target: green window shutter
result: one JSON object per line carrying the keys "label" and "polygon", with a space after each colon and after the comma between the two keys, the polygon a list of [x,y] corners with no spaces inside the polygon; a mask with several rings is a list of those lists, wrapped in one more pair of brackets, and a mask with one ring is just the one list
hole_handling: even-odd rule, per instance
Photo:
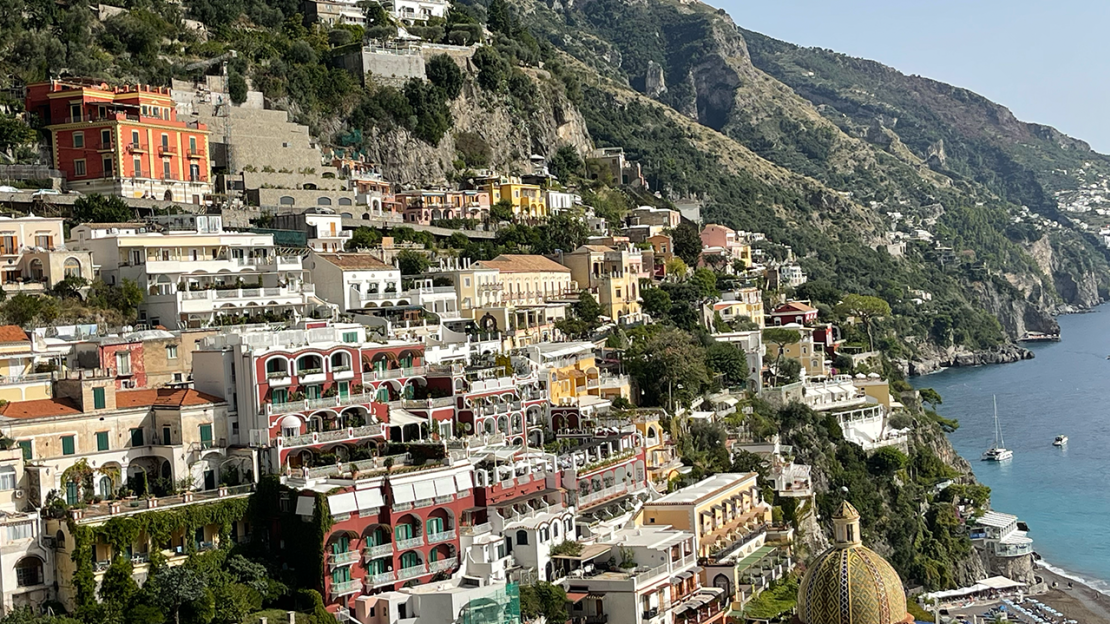
{"label": "green window shutter", "polygon": [[108,450],[109,446],[108,433],[106,432],[97,432],[96,435],[97,451],[104,451]]}
{"label": "green window shutter", "polygon": [[72,481],[66,482],[66,499],[68,505],[74,505],[78,503],[78,485]]}
{"label": "green window shutter", "polygon": [[75,441],[73,436],[66,436],[61,438],[63,455],[71,455],[75,454]]}
{"label": "green window shutter", "polygon": [[93,388],[94,409],[104,409],[106,406],[105,395],[105,391],[103,387]]}
{"label": "green window shutter", "polygon": [[346,399],[349,395],[349,382],[344,381],[338,384],[338,394],[341,398]]}
{"label": "green window shutter", "polygon": [[344,332],[342,336],[343,342],[348,343],[353,343],[358,341],[358,336],[357,332]]}
{"label": "green window shutter", "polygon": [[144,445],[144,436],[142,428],[135,428],[130,430],[131,444],[132,447],[138,447]]}
{"label": "green window shutter", "polygon": [[212,424],[204,424],[200,426],[200,435],[201,441],[203,446],[211,446],[212,438]]}
{"label": "green window shutter", "polygon": [[28,461],[32,459],[32,445],[31,441],[27,440],[23,440],[18,442],[18,443],[22,450],[24,460]]}
{"label": "green window shutter", "polygon": [[429,561],[434,562],[438,560],[438,552],[436,549],[432,549],[429,554]]}

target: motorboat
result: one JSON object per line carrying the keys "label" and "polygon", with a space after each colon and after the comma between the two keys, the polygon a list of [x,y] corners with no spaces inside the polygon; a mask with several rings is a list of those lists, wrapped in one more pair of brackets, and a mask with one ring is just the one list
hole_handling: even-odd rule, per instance
{"label": "motorboat", "polygon": [[1065,435],[1058,435],[1054,440],[1053,445],[1058,447],[1062,447],[1067,445],[1068,441],[1068,437]]}
{"label": "motorboat", "polygon": [[995,436],[993,444],[988,450],[984,452],[981,458],[982,461],[1002,462],[1012,459],[1014,455],[1013,451],[1006,449],[999,422],[997,408],[997,401],[995,396],[994,401],[994,414]]}

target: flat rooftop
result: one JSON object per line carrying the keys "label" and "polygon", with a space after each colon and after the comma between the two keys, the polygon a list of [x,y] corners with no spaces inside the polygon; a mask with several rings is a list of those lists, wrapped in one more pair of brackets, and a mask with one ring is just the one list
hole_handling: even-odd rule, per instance
{"label": "flat rooftop", "polygon": [[729,488],[734,487],[747,480],[754,480],[758,473],[720,473],[651,502],[647,503],[647,506],[664,505],[692,504],[712,497]]}

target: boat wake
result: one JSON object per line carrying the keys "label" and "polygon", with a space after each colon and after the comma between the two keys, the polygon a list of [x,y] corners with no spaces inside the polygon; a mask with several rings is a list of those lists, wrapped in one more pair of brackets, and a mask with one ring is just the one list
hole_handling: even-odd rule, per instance
{"label": "boat wake", "polygon": [[1038,565],[1057,575],[1078,583],[1102,594],[1110,596],[1110,582],[1097,579],[1088,579],[1066,570],[1053,565],[1042,559],[1038,563]]}

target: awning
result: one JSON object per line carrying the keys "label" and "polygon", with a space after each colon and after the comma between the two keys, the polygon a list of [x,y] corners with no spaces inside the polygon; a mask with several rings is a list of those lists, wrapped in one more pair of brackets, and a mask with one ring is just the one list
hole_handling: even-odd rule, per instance
{"label": "awning", "polygon": [[436,495],[435,488],[431,480],[426,480],[424,481],[420,481],[413,484],[416,500],[421,500],[434,499]]}
{"label": "awning", "polygon": [[380,488],[371,488],[373,489],[359,490],[355,492],[356,506],[361,511],[379,508],[385,506],[383,497]]}
{"label": "awning", "polygon": [[297,516],[312,516],[315,508],[315,497],[311,496],[302,496],[297,498],[297,503],[295,511]]}
{"label": "awning", "polygon": [[328,504],[332,515],[348,514],[357,510],[355,495],[353,492],[349,492],[335,495],[328,496]]}
{"label": "awning", "polygon": [[434,480],[434,485],[436,496],[443,496],[454,495],[457,491],[454,479],[447,477],[445,478],[438,478]]}
{"label": "awning", "polygon": [[392,486],[393,502],[396,504],[407,503],[411,503],[417,500],[412,483],[403,485],[393,484]]}
{"label": "awning", "polygon": [[403,409],[390,409],[388,426],[400,426],[412,424],[418,425],[426,422],[426,419],[415,415]]}
{"label": "awning", "polygon": [[685,572],[678,573],[677,576],[683,580],[691,578],[694,576],[694,573],[690,571],[683,571]]}
{"label": "awning", "polygon": [[473,483],[471,473],[467,471],[465,472],[457,473],[455,476],[455,480],[458,492],[464,492],[473,489]]}
{"label": "awning", "polygon": [[552,558],[573,560],[582,561],[593,559],[612,550],[612,544],[585,544],[578,555],[566,554],[553,555]]}
{"label": "awning", "polygon": [[589,592],[575,592],[571,591],[566,594],[568,602],[573,603],[577,603],[589,596]]}

